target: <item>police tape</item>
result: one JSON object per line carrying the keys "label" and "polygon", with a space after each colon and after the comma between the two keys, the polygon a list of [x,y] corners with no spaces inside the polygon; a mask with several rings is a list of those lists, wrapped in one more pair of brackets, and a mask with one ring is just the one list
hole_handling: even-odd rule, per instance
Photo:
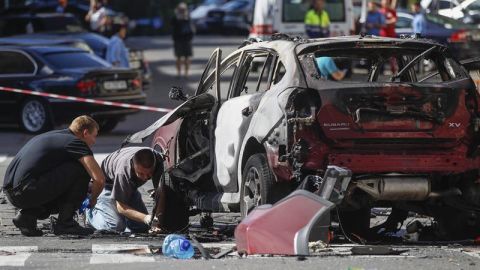
{"label": "police tape", "polygon": [[70,96],[55,94],[48,93],[35,91],[18,89],[7,87],[0,87],[0,91],[3,91],[23,94],[53,98],[81,102],[96,104],[102,105],[119,107],[135,109],[158,112],[170,112],[171,109],[164,108],[160,108],[148,106],[123,103],[110,101],[106,101],[94,99]]}

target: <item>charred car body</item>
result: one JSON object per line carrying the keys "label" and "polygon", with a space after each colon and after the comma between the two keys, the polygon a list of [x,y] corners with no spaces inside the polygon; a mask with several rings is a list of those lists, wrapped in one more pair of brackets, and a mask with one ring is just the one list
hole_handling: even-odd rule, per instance
{"label": "charred car body", "polygon": [[[220,61],[222,52],[217,48],[207,65],[195,95],[148,128],[129,137],[128,142],[137,143],[154,133],[153,147],[162,150],[166,157],[166,173],[176,186],[185,186],[198,192],[194,203],[199,209],[209,211],[241,211],[244,216],[256,205],[274,202],[289,193],[306,177],[322,176],[328,164],[349,168],[353,175],[339,215],[346,230],[366,236],[375,228],[369,228],[370,208],[377,206],[391,207],[396,210],[383,226],[386,231],[391,230],[411,211],[435,217],[445,238],[461,238],[478,234],[480,226],[480,185],[477,181],[480,158],[478,154],[480,121],[478,108],[479,96],[467,70],[450,55],[447,48],[431,41],[412,39],[384,39],[372,37],[343,37],[305,41],[279,36],[279,40],[247,44]],[[342,81],[332,81],[321,78],[316,64],[318,57],[330,57],[337,61],[348,59],[354,63],[370,63],[366,69],[358,69],[348,78]],[[398,73],[390,75],[386,72],[392,57],[400,68]],[[257,73],[252,70],[253,61],[263,63]],[[182,99],[182,93],[173,90],[171,97]],[[421,63],[428,62],[428,71]]]}

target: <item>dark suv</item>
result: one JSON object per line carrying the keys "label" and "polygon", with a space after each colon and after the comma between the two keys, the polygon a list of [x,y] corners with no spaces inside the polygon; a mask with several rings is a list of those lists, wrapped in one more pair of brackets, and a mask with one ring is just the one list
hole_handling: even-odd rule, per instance
{"label": "dark suv", "polygon": [[[439,232],[442,237],[460,239],[480,234],[480,119],[479,106],[480,98],[473,81],[466,69],[451,56],[447,48],[435,42],[413,38],[393,39],[370,37],[342,37],[312,40],[293,39],[279,34],[273,41],[253,43],[242,47],[222,60],[219,48],[215,51],[206,68],[195,94],[187,99],[178,89],[173,89],[171,97],[187,101],[145,130],[131,136],[128,142],[139,142],[154,133],[152,146],[161,150],[166,156],[166,171],[177,189],[199,191],[193,201],[198,208],[210,211],[240,211],[244,217],[255,206],[276,201],[295,189],[305,178],[319,179],[330,164],[350,169],[353,175],[338,217],[347,231],[366,237],[374,230],[392,231],[412,211],[434,217],[439,223]],[[337,63],[350,61],[352,74],[341,81],[326,80],[320,73],[317,64],[323,56]],[[388,221],[380,227],[370,228],[370,208],[380,206],[394,208]],[[469,63],[473,73],[478,72],[476,61]],[[398,72],[391,74],[391,65],[397,66]],[[256,72],[254,63],[262,63]]]}

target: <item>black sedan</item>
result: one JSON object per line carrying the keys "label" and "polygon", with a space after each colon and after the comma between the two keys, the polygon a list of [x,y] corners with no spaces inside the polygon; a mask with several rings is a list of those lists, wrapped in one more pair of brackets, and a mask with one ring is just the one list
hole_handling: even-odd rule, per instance
{"label": "black sedan", "polygon": [[[14,39],[21,40],[54,40],[59,39],[63,40],[70,39],[82,40],[89,48],[85,48],[92,51],[101,58],[105,58],[109,39],[96,33],[86,31],[75,16],[71,14],[45,13],[23,13],[15,14],[5,14],[0,16],[0,37],[4,37],[15,36]],[[142,51],[130,49],[130,67],[141,72],[143,77],[142,80],[144,89],[147,88],[150,82],[150,71],[148,67],[148,63],[144,60]]]}
{"label": "black sedan", "polygon": [[[31,90],[64,95],[97,99],[141,105],[145,104],[146,96],[142,89],[141,75],[134,70],[112,68],[110,64],[95,55],[80,49],[69,47],[54,47],[32,46],[28,47],[16,46],[5,46],[0,48],[0,86]],[[56,124],[66,123],[76,116],[83,114],[88,114],[94,117],[100,124],[102,131],[110,131],[128,114],[134,113],[139,110],[98,105],[67,100],[40,97],[0,91],[0,123],[19,123],[24,130],[30,133],[37,133],[50,129]]]}

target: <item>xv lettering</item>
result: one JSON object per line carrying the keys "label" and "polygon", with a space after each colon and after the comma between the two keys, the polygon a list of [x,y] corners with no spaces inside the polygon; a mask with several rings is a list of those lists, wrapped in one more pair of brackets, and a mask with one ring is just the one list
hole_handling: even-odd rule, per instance
{"label": "xv lettering", "polygon": [[449,127],[452,128],[459,128],[461,125],[461,123],[449,123]]}

